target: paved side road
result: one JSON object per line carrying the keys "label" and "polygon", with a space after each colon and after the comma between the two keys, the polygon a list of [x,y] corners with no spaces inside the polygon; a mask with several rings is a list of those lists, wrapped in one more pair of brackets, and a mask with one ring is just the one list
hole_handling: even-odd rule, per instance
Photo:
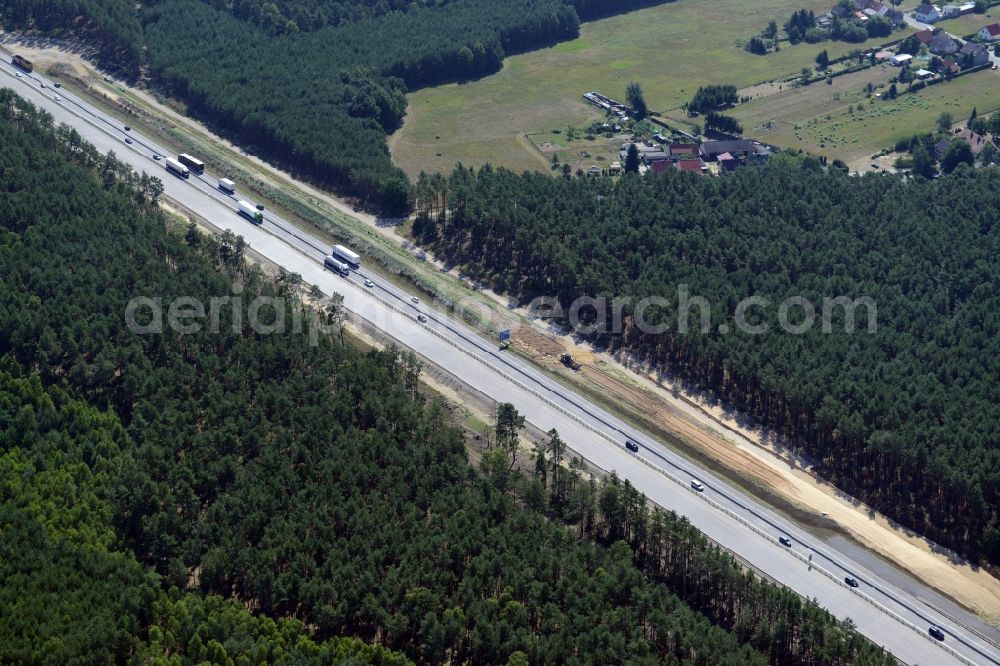
{"label": "paved side road", "polygon": [[[121,123],[62,90],[41,89],[42,78],[36,74],[16,78],[6,58],[0,68],[0,85],[5,85],[52,113],[57,121],[70,124],[103,152],[112,150],[124,161],[163,180],[166,196],[201,215],[219,229],[241,234],[255,251],[318,286],[325,293],[341,292],[349,309],[491,397],[514,403],[530,422],[545,431],[555,427],[577,452],[598,466],[628,479],[654,502],[687,516],[696,527],[777,581],[818,602],[839,617],[852,619],[860,631],[908,664],[1000,664],[999,651],[907,593],[894,586],[841,553],[818,541],[743,493],[586,400],[516,357],[498,351],[495,345],[461,323],[413,301],[411,295],[395,286],[377,283],[367,288],[363,281],[373,277],[362,267],[345,278],[323,269],[322,259],[330,250],[325,243],[265,210],[263,224],[257,225],[236,213],[236,198],[218,190],[216,181],[207,175],[181,179],[166,171],[153,155],[167,156],[162,148],[146,137],[125,131]],[[941,626],[947,636],[942,643],[927,636],[929,624]],[[626,437],[638,444],[635,454],[623,448]],[[859,588],[848,587],[843,581],[849,575],[859,579]],[[703,482],[703,492],[691,488],[692,478]],[[426,316],[427,323],[417,322],[418,313]],[[787,536],[787,547],[777,540]]]}

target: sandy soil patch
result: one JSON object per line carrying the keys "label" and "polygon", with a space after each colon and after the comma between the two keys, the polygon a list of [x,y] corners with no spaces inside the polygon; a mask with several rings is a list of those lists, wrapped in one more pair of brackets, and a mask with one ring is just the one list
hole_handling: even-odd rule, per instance
{"label": "sandy soil patch", "polygon": [[[574,379],[600,388],[602,392],[618,396],[667,430],[691,442],[739,473],[750,475],[785,495],[791,501],[819,515],[825,514],[865,545],[995,624],[1000,622],[1000,581],[967,565],[951,563],[944,555],[933,553],[926,542],[893,527],[885,517],[870,512],[866,507],[838,495],[837,490],[810,475],[808,463],[790,456],[783,442],[750,424],[741,423],[723,406],[719,406],[681,385],[660,379],[640,368],[629,368],[617,359],[568,338],[541,331],[534,325],[522,326],[515,336],[516,348],[551,370],[566,372],[558,362],[558,356],[566,350],[585,365]],[[81,84],[113,101],[132,104],[128,96],[141,101],[143,106],[154,110],[159,124],[183,124],[214,145],[253,161],[259,168],[259,178],[282,186],[291,183],[301,192],[362,222],[398,243],[402,238],[393,227],[381,226],[376,218],[354,211],[350,205],[308,185],[296,182],[288,175],[243,152],[145,92],[125,89],[106,83],[80,52],[55,46],[17,46],[40,67],[59,76],[76,76]],[[506,317],[527,315],[522,309],[508,310],[508,298],[483,291]],[[446,396],[452,397],[445,387],[438,386]],[[152,117],[148,110],[137,110]]]}

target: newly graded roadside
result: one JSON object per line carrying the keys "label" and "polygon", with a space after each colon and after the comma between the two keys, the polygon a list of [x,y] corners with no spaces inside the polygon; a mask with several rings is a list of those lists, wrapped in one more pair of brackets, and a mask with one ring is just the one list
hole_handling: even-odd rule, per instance
{"label": "newly graded roadside", "polygon": [[[986,618],[997,622],[996,609],[1000,607],[1000,582],[967,566],[951,564],[944,554],[935,554],[930,546],[891,527],[883,518],[868,516],[865,508],[841,499],[802,469],[789,469],[788,462],[767,449],[766,435],[735,422],[727,423],[725,412],[713,413],[711,405],[699,405],[698,397],[684,392],[680,387],[663,382],[658,385],[642,372],[625,369],[617,360],[599,355],[586,359],[582,377],[562,377],[568,383],[592,395],[598,385],[604,395],[627,396],[637,404],[625,404],[616,397],[619,411],[640,413],[659,430],[674,434],[724,465],[732,476],[779,493],[798,508],[820,517],[825,511],[837,525],[869,547]],[[388,252],[436,293],[439,288],[444,300],[454,302],[464,298],[501,309],[507,318],[521,315],[483,294],[466,289],[464,285],[402,247],[405,240],[394,227],[382,226],[378,220],[348,212],[343,204],[249,157],[190,120],[186,120],[150,96],[115,85],[120,94],[144,112],[139,120],[170,118],[170,127],[149,127],[159,135],[202,152],[217,152],[218,159],[231,162],[242,173],[253,174],[265,188],[279,189],[289,200],[286,211],[302,204],[327,217],[341,234],[361,234]],[[34,52],[42,68],[70,62],[64,81],[74,77],[78,89],[92,97],[107,86],[89,66],[74,55],[50,50]],[[570,342],[538,332],[542,339],[524,339],[521,351],[546,366],[556,363],[543,339],[556,340],[567,349]],[[107,97],[103,102],[122,114],[126,110]],[[82,67],[87,76],[81,76],[78,67]]]}

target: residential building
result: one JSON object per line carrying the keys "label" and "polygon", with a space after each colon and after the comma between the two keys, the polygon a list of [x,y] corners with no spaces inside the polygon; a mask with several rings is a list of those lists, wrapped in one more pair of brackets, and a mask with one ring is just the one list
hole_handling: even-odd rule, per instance
{"label": "residential building", "polygon": [[916,78],[920,80],[925,80],[934,76],[934,73],[929,70],[921,68],[916,71],[915,74]]}
{"label": "residential building", "polygon": [[993,23],[982,28],[977,34],[979,38],[985,41],[995,41],[1000,40],[1000,23]]}
{"label": "residential building", "polygon": [[984,65],[989,62],[989,53],[983,46],[970,42],[966,42],[956,55],[957,60],[963,69]]}
{"label": "residential building", "polygon": [[964,129],[959,135],[959,138],[968,143],[974,155],[978,155],[984,148],[987,142],[985,137],[968,129]]}
{"label": "residential building", "polygon": [[937,7],[928,3],[922,3],[913,13],[915,20],[925,23],[933,23],[941,19],[941,12]]}
{"label": "residential building", "polygon": [[939,74],[945,76],[959,74],[960,69],[956,61],[952,58],[941,59],[937,69]]}
{"label": "residential building", "polygon": [[896,54],[890,58],[890,63],[895,66],[899,66],[901,67],[908,64],[913,60],[913,56],[909,54]]}
{"label": "residential building", "polygon": [[934,148],[936,156],[939,159],[944,155],[951,143],[951,139],[942,139],[935,144]]}
{"label": "residential building", "polygon": [[924,45],[929,45],[934,38],[934,30],[928,28],[917,32],[913,34],[919,42]]}
{"label": "residential building", "polygon": [[957,41],[946,34],[942,33],[933,38],[928,47],[931,53],[936,55],[943,56],[954,54],[959,50],[960,46]]}

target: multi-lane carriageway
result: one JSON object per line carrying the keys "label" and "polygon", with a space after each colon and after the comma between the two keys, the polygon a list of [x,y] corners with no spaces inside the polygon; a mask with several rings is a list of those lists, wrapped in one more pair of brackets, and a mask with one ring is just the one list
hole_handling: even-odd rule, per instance
{"label": "multi-lane carriageway", "polygon": [[[513,403],[529,422],[544,431],[555,427],[575,451],[602,469],[617,472],[656,503],[684,515],[705,534],[738,555],[757,570],[822,605],[841,618],[850,618],[861,632],[906,663],[928,665],[967,664],[1000,664],[1000,651],[991,643],[814,537],[729,484],[597,406],[515,356],[499,351],[495,344],[464,324],[413,300],[413,295],[368,273],[363,267],[344,278],[322,268],[329,245],[267,210],[260,226],[237,214],[235,202],[246,194],[229,195],[219,190],[217,181],[209,176],[193,174],[185,181],[164,169],[166,150],[145,136],[124,129],[124,124],[36,73],[19,72],[5,56],[0,67],[0,82],[75,129],[102,152],[111,151],[138,171],[149,172],[164,181],[165,196],[201,216],[217,228],[241,235],[255,252],[319,287],[325,293],[343,293],[345,307],[476,389],[497,400]],[[946,640],[938,642],[927,633],[931,624],[942,627]],[[623,447],[627,438],[639,444],[634,454]],[[700,493],[691,487],[691,479],[699,479],[705,487]],[[855,589],[845,584],[848,575],[860,583]],[[780,536],[787,536],[791,546],[780,545]],[[416,321],[421,312],[428,322]]]}

